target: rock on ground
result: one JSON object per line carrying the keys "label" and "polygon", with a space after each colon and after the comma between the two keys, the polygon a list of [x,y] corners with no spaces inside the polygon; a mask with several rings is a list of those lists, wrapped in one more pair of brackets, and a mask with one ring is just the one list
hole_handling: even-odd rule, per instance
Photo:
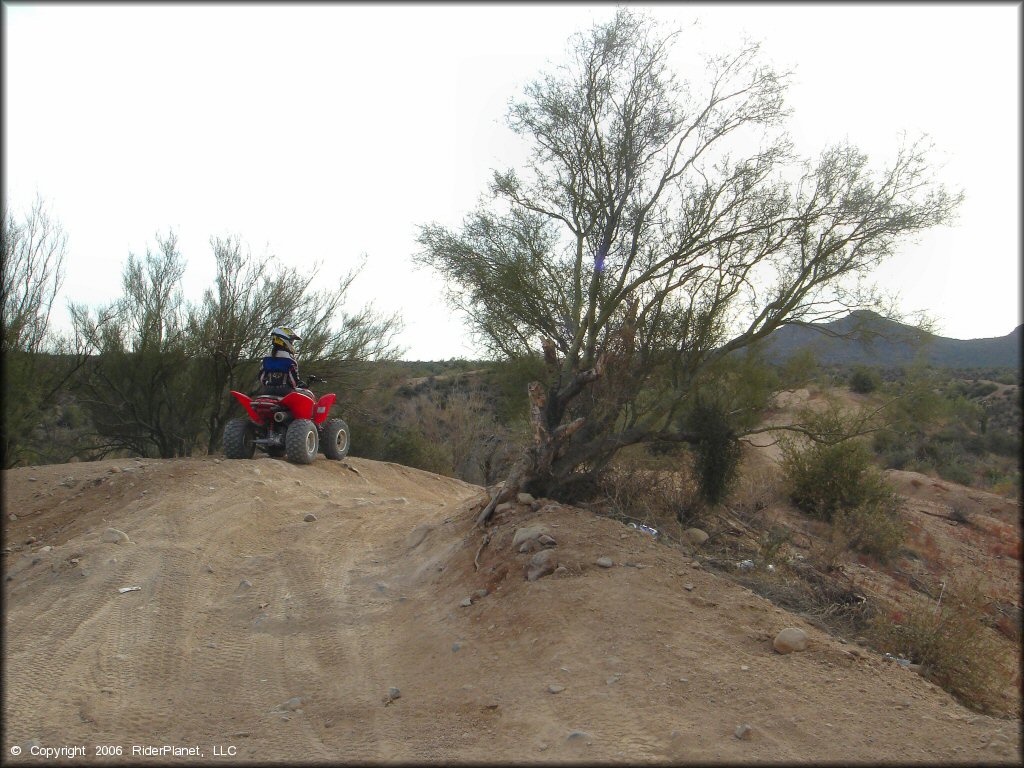
{"label": "rock on ground", "polygon": [[289,699],[280,705],[279,705],[278,709],[284,711],[294,711],[300,709],[308,698],[304,696],[296,696]]}
{"label": "rock on ground", "polygon": [[130,541],[128,535],[123,531],[112,527],[106,529],[101,536],[102,541],[104,542],[117,544]]}
{"label": "rock on ground", "polygon": [[690,544],[697,546],[704,544],[708,540],[709,536],[705,531],[697,528],[690,528],[684,531],[683,536]]}
{"label": "rock on ground", "polygon": [[543,535],[548,535],[548,531],[546,527],[541,525],[535,525],[517,529],[514,535],[512,545],[513,549],[517,549],[526,542],[537,539]]}
{"label": "rock on ground", "polygon": [[531,559],[527,573],[527,580],[532,582],[553,572],[557,565],[554,550],[546,549],[539,552]]}
{"label": "rock on ground", "polygon": [[784,629],[777,634],[773,641],[773,647],[779,654],[786,654],[797,651],[802,651],[807,648],[808,640],[806,633],[801,629],[793,627],[789,627]]}

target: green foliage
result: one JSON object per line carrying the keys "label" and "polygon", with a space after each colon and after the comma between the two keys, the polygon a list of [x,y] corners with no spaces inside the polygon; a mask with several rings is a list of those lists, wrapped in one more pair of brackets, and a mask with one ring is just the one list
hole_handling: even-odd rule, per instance
{"label": "green foliage", "polygon": [[812,380],[819,370],[817,358],[814,352],[808,348],[803,348],[789,356],[779,367],[778,377],[780,387],[784,389],[794,389],[802,387]]}
{"label": "green foliage", "polygon": [[948,410],[948,403],[941,390],[941,381],[935,371],[919,366],[904,369],[903,374],[890,389],[896,400],[890,414],[890,421],[893,428],[909,430],[919,429],[941,422]]}
{"label": "green foliage", "polygon": [[992,377],[999,375],[996,371],[969,371],[954,373],[918,367],[904,372],[885,385],[885,395],[894,397],[887,410],[889,421],[887,427],[874,435],[872,445],[883,467],[935,474],[951,482],[988,488],[998,493],[1014,492],[1018,489],[1020,442],[1020,407],[1016,399],[1019,389],[1008,389],[996,396]]}
{"label": "green foliage", "polygon": [[1021,441],[1019,435],[1015,436],[1008,432],[1002,431],[988,431],[984,437],[986,450],[1003,457],[1015,458],[1021,454]]}
{"label": "green foliage", "polygon": [[851,508],[841,508],[834,513],[832,523],[845,540],[849,548],[872,556],[884,563],[890,560],[898,554],[906,538],[906,527],[901,515],[902,503],[894,490],[878,472],[869,471],[863,480],[864,486],[859,504]]}
{"label": "green foliage", "polygon": [[903,431],[890,429],[884,429],[875,433],[872,439],[872,449],[879,458],[883,467],[890,469],[904,470],[909,468],[915,459],[915,449],[909,434]]}
{"label": "green foliage", "polygon": [[527,418],[528,408],[527,388],[530,381],[546,379],[546,371],[543,359],[538,355],[526,355],[528,356],[506,358],[490,364],[488,378],[497,392],[495,407],[495,416],[500,424],[507,425]]}
{"label": "green foliage", "polygon": [[4,467],[52,460],[54,453],[46,442],[33,439],[48,418],[58,392],[83,361],[68,341],[52,333],[49,324],[52,304],[63,282],[66,236],[41,199],[37,199],[31,210],[18,219],[12,215],[5,201],[0,217],[0,354],[3,376],[3,403],[0,421],[0,445]]}
{"label": "green foliage", "polygon": [[863,482],[870,468],[870,455],[862,443],[852,440],[832,444],[814,443],[803,449],[798,448],[791,441],[783,444],[783,472],[789,484],[790,497],[794,504],[805,513],[824,520],[830,520],[838,510],[854,508],[864,500]]}
{"label": "green foliage", "polygon": [[[654,440],[689,441],[678,416],[696,402],[701,384],[733,388],[729,424],[737,432],[755,422],[761,399],[742,397],[745,386],[760,396],[766,387],[756,378],[704,375],[788,324],[812,322],[851,298],[866,299],[857,285],[902,238],[946,221],[962,200],[932,181],[924,142],[901,146],[889,167],[873,169],[864,153],[847,144],[831,145],[816,159],[798,162],[778,127],[785,116],[786,79],[761,60],[756,44],[708,60],[710,82],[697,84],[672,72],[669,53],[677,40],[645,15],[623,7],[612,19],[574,37],[566,65],[539,77],[509,109],[509,126],[532,146],[525,168],[494,171],[489,192],[456,230],[437,223],[420,227],[418,261],[446,278],[450,304],[465,312],[473,330],[495,356],[520,360],[539,355],[549,339],[550,373],[539,380],[547,384],[544,435],[583,417],[583,427],[570,433],[551,466],[533,468],[555,492],[571,475],[598,473],[621,447]],[[745,157],[734,154],[734,132],[762,136]],[[824,189],[831,203],[822,207],[815,199]]]}
{"label": "green foliage", "polygon": [[1001,369],[991,373],[991,379],[999,383],[1009,385],[1021,385],[1021,371],[1012,369]]}
{"label": "green foliage", "polygon": [[714,403],[736,432],[756,425],[769,405],[774,394],[780,387],[779,376],[774,369],[756,354],[726,356],[704,369],[696,380],[692,394],[694,401],[706,405]]}
{"label": "green foliage", "polygon": [[350,455],[376,460],[392,462],[445,475],[452,475],[452,458],[442,445],[428,441],[413,425],[401,425],[374,423],[374,419],[364,418],[365,414],[351,414],[348,421],[351,433]]}
{"label": "green foliage", "polygon": [[[779,379],[774,369],[753,353],[726,357],[704,370],[694,385],[692,400],[678,418],[679,428],[697,437],[689,443],[695,457],[694,468],[702,498],[712,504],[720,503],[728,493],[736,477],[741,451],[737,436],[740,431],[755,425],[767,407],[773,394],[779,386]],[[655,441],[648,449],[652,455],[675,453],[667,441]]]}
{"label": "green foliage", "polygon": [[93,353],[74,382],[74,391],[106,450],[165,457],[191,455],[195,450],[216,451],[226,419],[241,412],[228,390],[255,391],[259,360],[267,351],[267,333],[273,325],[290,325],[302,332],[300,375],[318,374],[343,397],[368,380],[367,360],[393,357],[392,336],[397,329],[397,317],[380,317],[367,308],[354,313],[341,313],[346,290],[359,270],[348,273],[336,287],[314,290],[315,274],[301,275],[292,268],[274,268],[273,259],[257,260],[242,252],[238,239],[211,239],[217,271],[215,281],[198,306],[185,302],[180,285],[186,263],[173,233],[158,239],[158,250],[140,258],[130,254],[123,272],[121,296],[110,305],[93,310],[81,305],[71,308],[76,337]]}
{"label": "green foliage", "polygon": [[999,389],[998,384],[990,381],[975,381],[967,391],[966,396],[973,399],[983,398]]}
{"label": "green foliage", "polygon": [[408,429],[402,429],[390,433],[384,443],[382,460],[388,461],[441,474],[452,474],[452,458],[442,445],[428,441],[421,433]]}
{"label": "green foliage", "polygon": [[871,456],[863,443],[851,440],[831,444],[815,443],[801,449],[792,442],[784,443],[782,464],[791,499],[798,508],[811,516],[830,521],[849,547],[875,556],[884,561],[895,555],[905,538],[905,529],[901,516],[901,502],[894,489],[871,463]]}
{"label": "green foliage", "polygon": [[724,406],[719,402],[706,400],[696,402],[687,419],[688,426],[701,437],[694,447],[696,472],[702,497],[711,504],[717,504],[722,501],[735,480],[741,451]]}
{"label": "green foliage", "polygon": [[191,354],[180,282],[186,265],[172,233],[166,238],[158,238],[159,252],[148,251],[144,260],[130,255],[123,272],[121,299],[99,312],[95,318],[83,307],[72,308],[75,330],[96,352],[75,386],[98,434],[111,449],[128,450],[138,455],[168,457],[190,455],[198,442],[203,423],[204,388],[201,363]]}
{"label": "green foliage", "polygon": [[861,394],[867,394],[875,391],[881,386],[881,377],[877,370],[859,365],[853,372],[850,377],[850,389],[854,392]]}
{"label": "green foliage", "polygon": [[954,462],[943,463],[937,467],[937,472],[942,479],[965,486],[969,486],[974,484],[974,474],[969,468],[958,462]]}

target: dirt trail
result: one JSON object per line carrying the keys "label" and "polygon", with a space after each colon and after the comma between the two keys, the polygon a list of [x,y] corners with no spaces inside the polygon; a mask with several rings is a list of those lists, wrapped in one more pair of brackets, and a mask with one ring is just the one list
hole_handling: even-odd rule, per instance
{"label": "dirt trail", "polygon": [[[207,459],[109,461],[4,471],[4,757],[10,764],[33,762],[29,749],[81,745],[120,745],[132,765],[131,746],[199,746],[205,763],[234,748],[236,762],[667,761],[1017,762],[1018,723],[973,714],[926,680],[853,645],[844,645],[744,589],[698,568],[688,558],[617,522],[567,507],[529,512],[496,526],[474,569],[481,535],[471,527],[481,488],[416,470],[359,459],[301,467],[266,458],[240,463]],[[512,550],[511,535],[527,522],[547,525],[564,572],[531,583],[522,578],[529,556]],[[770,639],[784,626],[802,626],[812,639],[808,651],[784,656],[772,652]],[[124,531],[132,541],[115,544],[100,540],[108,526]],[[463,608],[459,602],[482,587],[491,592]],[[737,739],[733,730],[744,722],[752,727],[750,739]],[[608,569],[593,564],[603,554],[616,563]]]}

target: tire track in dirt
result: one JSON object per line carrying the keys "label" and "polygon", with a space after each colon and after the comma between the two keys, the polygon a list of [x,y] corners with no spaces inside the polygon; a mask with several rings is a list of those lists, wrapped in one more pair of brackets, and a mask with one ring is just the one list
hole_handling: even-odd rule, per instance
{"label": "tire track in dirt", "polygon": [[[191,459],[146,463],[61,504],[109,465],[73,468],[80,486],[60,489],[68,468],[39,468],[37,485],[15,470],[17,498],[40,501],[39,512],[13,523],[22,542],[30,532],[60,546],[50,555],[35,547],[6,561],[8,610],[4,748],[35,738],[48,745],[108,738],[122,743],[235,744],[239,761],[272,762],[631,761],[821,759],[838,751],[864,761],[882,757],[1012,761],[1013,725],[968,713],[912,675],[869,658],[849,659],[835,641],[812,629],[813,648],[784,658],[772,652],[767,634],[799,620],[711,574],[693,570],[682,556],[610,521],[568,508],[543,514],[571,571],[530,584],[522,578],[527,556],[509,549],[517,518],[508,519],[482,559],[508,568],[509,577],[466,608],[459,604],[488,578],[473,569],[478,540],[468,502],[483,489],[394,465],[354,460],[349,465],[320,460],[307,468],[267,459],[235,462]],[[101,544],[98,535],[108,525],[126,530],[133,544]],[[749,721],[756,729],[750,742],[733,737],[735,725]],[[592,565],[599,553],[612,557],[617,566],[607,570]],[[391,685],[402,688],[402,697],[385,707],[383,698]],[[566,737],[573,730],[590,732],[593,743]],[[626,559],[644,561],[646,570],[621,567]],[[297,708],[281,708],[293,695],[306,697]],[[143,590],[120,595],[116,588],[138,584]],[[681,576],[696,589],[680,591]]]}
{"label": "tire track in dirt", "polygon": [[[394,619],[396,600],[381,550],[396,526],[410,527],[438,516],[437,506],[371,497],[366,503],[345,505],[327,504],[313,530],[329,555],[304,553],[300,544],[281,554],[282,574],[292,593],[302,590],[304,596],[300,615],[292,615],[289,625],[298,629],[290,652],[284,655],[286,673],[294,688],[309,694],[311,702],[305,710],[305,720],[324,749],[323,756],[344,760],[407,760],[413,757],[405,745],[411,742],[408,726],[396,731],[389,723],[395,719],[382,701],[390,686],[397,682],[387,666],[392,654],[392,638],[403,630]],[[389,490],[423,493],[416,484],[390,481],[403,477],[401,470],[385,469]],[[346,672],[343,676],[330,674],[338,669]],[[396,509],[402,518],[390,519]]]}

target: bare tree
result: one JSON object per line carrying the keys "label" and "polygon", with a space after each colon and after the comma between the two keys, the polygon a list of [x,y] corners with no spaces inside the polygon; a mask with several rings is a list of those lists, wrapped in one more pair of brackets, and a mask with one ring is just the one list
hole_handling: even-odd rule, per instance
{"label": "bare tree", "polygon": [[36,445],[32,435],[53,397],[84,360],[84,356],[74,354],[67,341],[51,331],[50,319],[54,301],[63,283],[67,238],[59,222],[52,217],[42,199],[38,198],[21,222],[14,219],[6,203],[0,215],[0,300],[3,304],[0,319],[0,352],[2,356],[4,376],[4,400],[2,430],[3,466],[12,466],[31,457],[38,459],[45,454],[45,446]]}
{"label": "bare tree", "polygon": [[180,284],[186,265],[174,232],[163,238],[157,236],[158,251],[147,250],[144,260],[131,253],[122,273],[122,296],[112,304],[98,310],[95,315],[83,306],[72,306],[74,329],[94,353],[75,388],[107,450],[127,450],[138,455],[156,455],[163,458],[190,455],[198,442],[204,419],[204,389],[201,362],[190,353],[186,308]]}
{"label": "bare tree", "polygon": [[475,332],[497,355],[544,355],[548,377],[529,386],[534,442],[480,519],[520,488],[563,498],[592,485],[595,477],[622,446],[655,440],[698,443],[703,437],[686,422],[698,382],[726,357],[750,346],[781,326],[833,317],[873,301],[861,282],[907,236],[949,220],[960,200],[932,179],[923,141],[903,145],[888,168],[874,168],[857,148],[842,144],[827,149],[816,161],[799,161],[784,131],[786,75],[763,64],[753,43],[708,61],[704,86],[679,82],[666,63],[676,34],[661,35],[651,21],[625,8],[611,21],[575,38],[569,64],[531,84],[510,110],[509,125],[532,143],[532,158],[523,172],[494,172],[491,201],[469,215],[459,233],[434,224],[421,228],[419,262],[436,268],[447,279],[452,303],[465,311]]}
{"label": "bare tree", "polygon": [[63,282],[67,237],[59,223],[50,216],[42,199],[38,197],[23,223],[14,222],[6,204],[0,215],[3,224],[0,233],[0,286],[2,305],[2,326],[0,342],[4,354],[15,350],[32,353],[41,352],[47,341],[50,316],[54,300]]}

